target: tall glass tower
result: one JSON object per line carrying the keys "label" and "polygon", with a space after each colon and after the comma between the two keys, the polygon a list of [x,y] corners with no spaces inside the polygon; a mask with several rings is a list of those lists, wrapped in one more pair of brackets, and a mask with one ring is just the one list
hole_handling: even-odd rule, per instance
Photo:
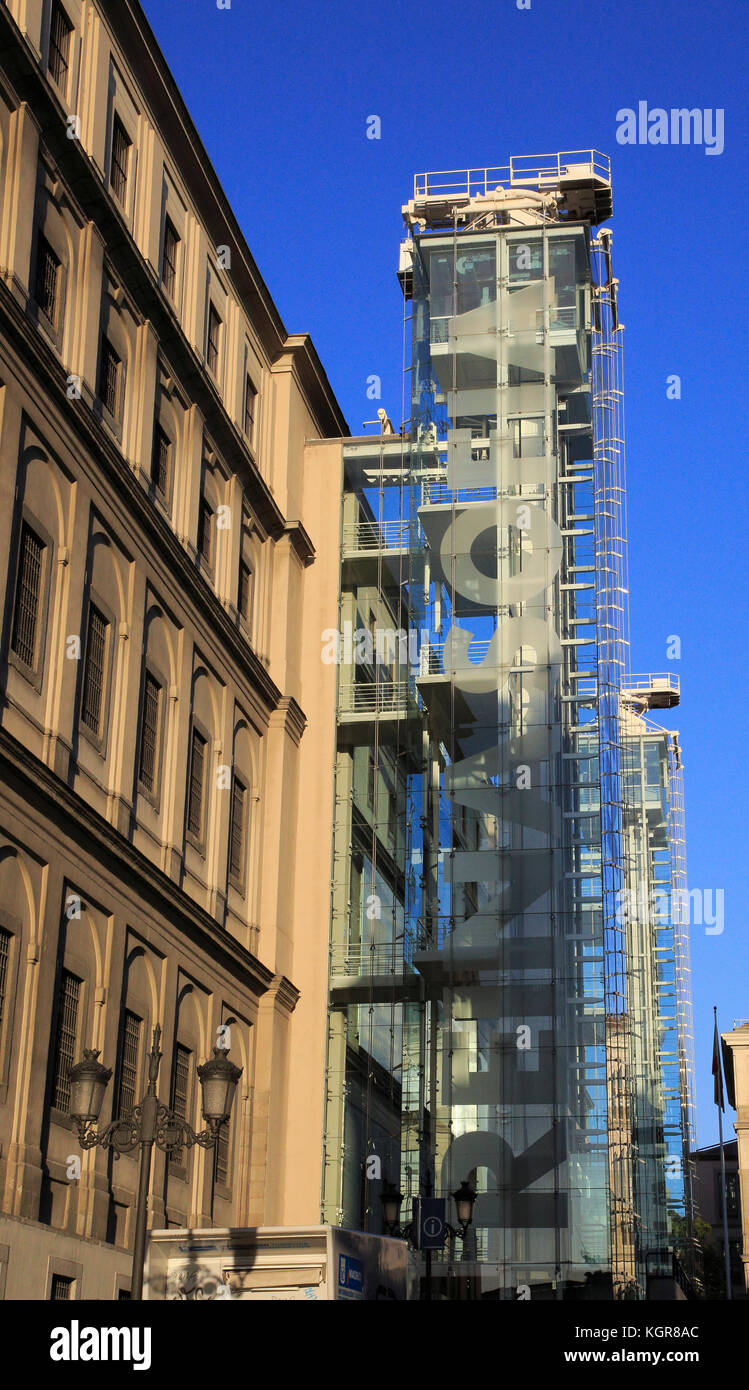
{"label": "tall glass tower", "polygon": [[449,1194],[467,1178],[478,1192],[469,1238],[446,1245],[433,1266],[434,1296],[492,1298],[644,1297],[651,1277],[671,1277],[676,1212],[684,1264],[691,1250],[689,989],[686,929],[672,923],[671,891],[683,888],[683,846],[676,852],[681,799],[676,737],[650,723],[649,710],[679,700],[672,678],[628,678],[624,470],[619,319],[609,230],[596,230],[612,209],[609,161],[590,151],[511,161],[508,168],[416,176],[398,271],[404,293],[404,425],[344,444],[336,818],[333,866],[324,1220],[381,1231],[380,1193],[386,1180],[406,1195]]}

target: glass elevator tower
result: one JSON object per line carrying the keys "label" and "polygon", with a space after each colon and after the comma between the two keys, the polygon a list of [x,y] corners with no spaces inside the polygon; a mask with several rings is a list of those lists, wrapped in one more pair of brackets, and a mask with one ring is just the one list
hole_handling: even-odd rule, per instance
{"label": "glass elevator tower", "polygon": [[[406,306],[405,421],[401,429],[344,444],[337,786],[333,881],[324,1220],[381,1231],[380,1184],[390,1180],[406,1195],[449,1194],[467,1178],[479,1192],[468,1240],[447,1245],[433,1267],[435,1297],[517,1298],[644,1297],[649,1276],[670,1270],[669,1209],[691,1210],[688,1189],[688,1025],[673,1028],[679,1080],[667,1122],[660,1049],[658,972],[664,963],[649,898],[639,918],[626,908],[645,853],[629,803],[643,800],[643,780],[632,775],[641,709],[627,684],[623,432],[618,309],[608,230],[595,230],[612,211],[609,161],[589,151],[511,162],[509,168],[418,176],[408,205],[399,276]],[[680,1171],[667,1188],[665,1127],[678,1114]],[[675,966],[684,1018],[689,975]],[[684,932],[670,935],[675,960]],[[653,966],[642,983],[643,950]]]}

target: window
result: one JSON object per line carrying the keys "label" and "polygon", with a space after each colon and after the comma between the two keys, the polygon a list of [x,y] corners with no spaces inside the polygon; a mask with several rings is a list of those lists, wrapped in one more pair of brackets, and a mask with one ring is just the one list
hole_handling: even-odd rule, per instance
{"label": "window", "polygon": [[249,439],[252,440],[254,425],[255,408],[257,395],[250,376],[246,374],[244,401],[244,432]]}
{"label": "window", "polygon": [[174,300],[176,296],[178,247],[180,239],[171,220],[166,215],[165,219],[162,261],[162,284],[169,297]]}
{"label": "window", "polygon": [[229,868],[230,876],[240,883],[243,882],[244,874],[246,801],[246,787],[235,775],[232,784],[232,800],[231,807]]}
{"label": "window", "polygon": [[198,522],[198,553],[207,565],[212,566],[213,538],[213,512],[205,497],[201,495]]}
{"label": "window", "polygon": [[108,634],[109,625],[105,617],[95,605],[90,604],[88,621],[81,715],[82,723],[97,736],[101,736],[102,720],[106,677]]}
{"label": "window", "polygon": [[198,839],[202,839],[206,739],[194,728],[192,732],[191,748],[187,827],[190,833]]}
{"label": "window", "polygon": [[44,543],[25,521],[22,526],[18,573],[11,640],[11,649],[29,668],[34,669],[36,665],[41,592]]}
{"label": "window", "polygon": [[132,1012],[125,1011],[122,1044],[122,1053],[117,1114],[121,1116],[128,1114],[138,1102],[139,1063],[142,1020]]}
{"label": "window", "polygon": [[52,1275],[50,1290],[50,1301],[66,1301],[72,1299],[73,1292],[74,1280],[70,1277],[57,1274]]}
{"label": "window", "polygon": [[240,560],[239,569],[238,600],[238,610],[242,618],[249,624],[251,620],[252,608],[253,572],[251,568],[244,560]]}
{"label": "window", "polygon": [[114,348],[108,338],[104,337],[102,341],[101,359],[98,394],[101,401],[111,416],[116,417],[118,413],[119,399],[119,381],[121,361]]}
{"label": "window", "polygon": [[140,752],[138,777],[141,784],[149,793],[153,793],[157,784],[161,695],[161,685],[150,672],[146,670],[144,686]]}
{"label": "window", "polygon": [[[191,1051],[186,1047],[178,1043],[175,1049],[172,1082],[171,1109],[177,1118],[187,1120],[189,1116],[191,1064]],[[181,1146],[173,1149],[170,1156],[172,1162],[181,1165],[184,1160],[184,1153]]]}
{"label": "window", "polygon": [[207,366],[214,376],[218,376],[219,360],[219,339],[221,320],[212,302],[209,302],[206,356]]}
{"label": "window", "polygon": [[0,929],[0,1042],[2,1039],[2,1035],[8,981],[11,934],[4,929]]}
{"label": "window", "polygon": [[115,114],[113,119],[110,179],[112,190],[116,198],[124,208],[126,204],[129,158],[129,153],[132,143],[119,117]]}
{"label": "window", "polygon": [[53,327],[57,326],[60,274],[60,260],[41,233],[38,238],[34,298],[39,309],[45,316]]}
{"label": "window", "polygon": [[230,1121],[226,1120],[219,1128],[215,1150],[214,1183],[218,1185],[229,1186],[230,1160]]}
{"label": "window", "polygon": [[62,92],[66,92],[68,76],[72,25],[61,5],[55,0],[52,7],[48,64],[48,71],[53,80]]}
{"label": "window", "polygon": [[153,484],[164,499],[168,496],[170,479],[171,441],[163,429],[157,423],[154,433],[152,456],[151,477]]}
{"label": "window", "polygon": [[131,1290],[122,1288],[118,1290],[117,1299],[119,1301],[131,1301]]}
{"label": "window", "polygon": [[75,1060],[77,1042],[81,981],[69,972],[63,969],[61,976],[59,994],[59,1008],[54,1053],[54,1073],[52,1095],[52,1104],[58,1110],[68,1113],[70,1101],[69,1071]]}

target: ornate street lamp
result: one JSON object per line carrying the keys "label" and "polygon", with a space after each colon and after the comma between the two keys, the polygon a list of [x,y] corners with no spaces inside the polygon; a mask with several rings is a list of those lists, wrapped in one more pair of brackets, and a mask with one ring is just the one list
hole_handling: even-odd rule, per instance
{"label": "ornate street lamp", "polygon": [[452,1195],[456,1205],[457,1216],[463,1239],[465,1239],[468,1228],[472,1222],[474,1205],[477,1197],[477,1192],[465,1178],[459,1187]]}
{"label": "ornate street lamp", "polygon": [[111,1148],[115,1158],[140,1147],[140,1165],[133,1261],[131,1298],[142,1299],[147,1221],[147,1208],[153,1145],[168,1153],[183,1147],[190,1148],[196,1144],[206,1149],[215,1147],[222,1126],[229,1118],[236,1088],[243,1069],[228,1060],[227,1050],[215,1047],[213,1058],[197,1068],[202,1097],[202,1114],[209,1127],[196,1133],[185,1119],[176,1115],[157,1100],[156,1085],[162,1054],[159,1047],[161,1031],[157,1024],[153,1031],[152,1049],[148,1055],[148,1088],[142,1102],[125,1115],[113,1120],[99,1132],[94,1128],[99,1117],[104,1096],[112,1071],[98,1061],[98,1050],[85,1049],[83,1060],[70,1069],[71,1116],[82,1148]]}
{"label": "ornate street lamp", "polygon": [[380,1199],[382,1205],[383,1223],[389,1235],[393,1235],[399,1226],[401,1205],[404,1199],[403,1194],[387,1179],[383,1186]]}

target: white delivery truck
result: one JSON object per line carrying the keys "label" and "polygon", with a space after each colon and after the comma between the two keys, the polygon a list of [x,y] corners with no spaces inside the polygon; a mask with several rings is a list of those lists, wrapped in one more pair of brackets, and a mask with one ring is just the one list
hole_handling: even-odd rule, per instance
{"label": "white delivery truck", "polygon": [[201,1299],[339,1301],[404,1301],[413,1295],[414,1269],[406,1241],[329,1226],[293,1227],[182,1229],[153,1230],[149,1233],[144,1282],[144,1300],[197,1300]]}

